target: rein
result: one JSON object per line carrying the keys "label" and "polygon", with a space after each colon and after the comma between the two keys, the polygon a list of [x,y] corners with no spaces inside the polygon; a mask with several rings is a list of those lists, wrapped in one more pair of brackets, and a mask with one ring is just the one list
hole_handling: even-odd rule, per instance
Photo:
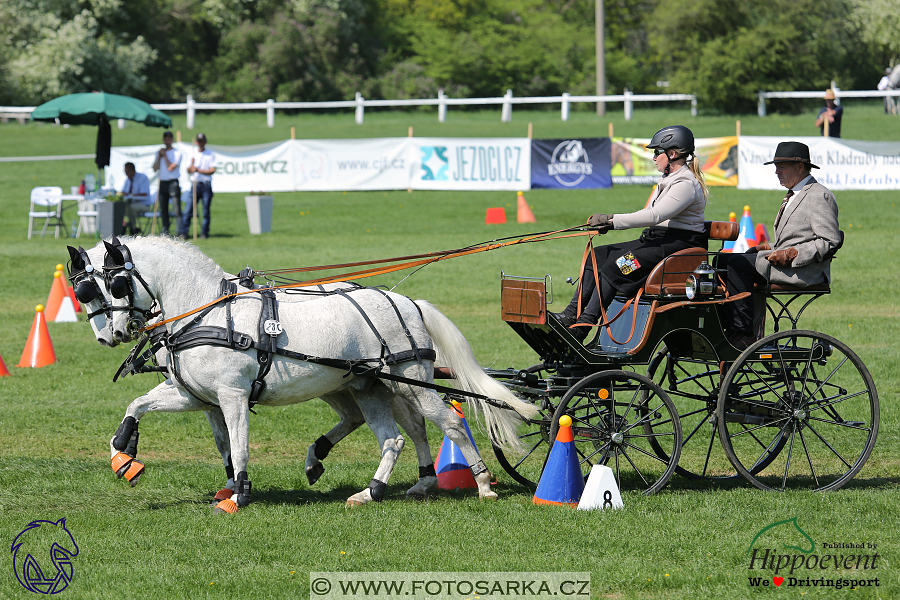
{"label": "rein", "polygon": [[590,231],[584,231],[584,225],[548,232],[544,232],[506,241],[495,241],[463,248],[417,255],[334,265],[295,268],[255,272],[254,275],[266,275],[313,271],[360,266],[375,265],[405,261],[397,264],[357,271],[345,274],[318,278],[304,281],[268,286],[264,288],[248,290],[228,294],[180,315],[144,326],[139,332],[148,332],[156,328],[188,317],[227,300],[250,293],[259,293],[264,290],[288,289],[318,285],[347,282],[351,280],[367,278],[417,267],[423,267],[439,261],[497,249],[513,245],[588,235]]}

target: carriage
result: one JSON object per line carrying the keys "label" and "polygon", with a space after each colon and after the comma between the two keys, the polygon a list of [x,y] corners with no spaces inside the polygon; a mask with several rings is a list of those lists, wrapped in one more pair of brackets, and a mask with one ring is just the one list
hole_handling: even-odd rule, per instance
{"label": "carriage", "polygon": [[[879,426],[879,402],[873,379],[859,357],[845,344],[826,334],[797,328],[802,314],[813,301],[830,293],[828,284],[799,288],[769,284],[754,290],[761,333],[766,319],[771,317],[774,331],[741,351],[730,344],[723,330],[720,311],[739,296],[729,297],[715,269],[717,254],[698,247],[674,253],[656,266],[635,299],[616,298],[608,314],[622,313],[582,345],[546,308],[552,297],[552,279],[501,275],[502,318],[539,355],[541,362],[525,369],[489,370],[489,374],[540,408],[540,417],[526,421],[518,433],[528,452],[523,458],[511,457],[495,446],[496,459],[517,482],[536,487],[562,416],[570,415],[579,462],[585,476],[595,463],[612,467],[621,488],[653,493],[662,489],[675,472],[692,480],[719,482],[740,477],[762,490],[832,490],[842,487],[859,472],[872,452]],[[737,223],[706,222],[710,240],[735,240],[738,234]]]}

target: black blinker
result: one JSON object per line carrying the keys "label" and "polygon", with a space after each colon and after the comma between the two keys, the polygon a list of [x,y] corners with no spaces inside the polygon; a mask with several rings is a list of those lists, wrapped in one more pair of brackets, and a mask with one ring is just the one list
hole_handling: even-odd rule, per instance
{"label": "black blinker", "polygon": [[82,280],[75,286],[74,293],[77,300],[83,304],[86,304],[94,300],[98,297],[97,287],[87,280]]}
{"label": "black blinker", "polygon": [[128,277],[119,275],[113,278],[108,286],[111,294],[114,298],[119,299],[126,297],[129,292],[130,283]]}

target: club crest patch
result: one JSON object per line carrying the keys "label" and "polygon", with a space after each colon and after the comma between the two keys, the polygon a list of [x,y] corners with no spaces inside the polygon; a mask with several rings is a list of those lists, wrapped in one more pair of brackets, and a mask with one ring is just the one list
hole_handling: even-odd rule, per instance
{"label": "club crest patch", "polygon": [[616,260],[616,264],[624,276],[627,275],[639,269],[640,268],[640,264],[632,252],[629,252]]}

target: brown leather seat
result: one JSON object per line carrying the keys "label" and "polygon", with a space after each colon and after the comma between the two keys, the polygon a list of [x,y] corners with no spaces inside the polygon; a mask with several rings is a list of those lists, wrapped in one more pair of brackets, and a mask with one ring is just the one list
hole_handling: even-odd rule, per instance
{"label": "brown leather seat", "polygon": [[644,294],[653,296],[668,295],[685,296],[685,283],[688,277],[700,264],[708,258],[708,250],[697,247],[679,251],[667,257],[652,270],[644,285]]}
{"label": "brown leather seat", "polygon": [[733,241],[737,240],[740,231],[739,224],[735,222],[706,221],[704,224],[707,235],[711,239],[726,241]]}

